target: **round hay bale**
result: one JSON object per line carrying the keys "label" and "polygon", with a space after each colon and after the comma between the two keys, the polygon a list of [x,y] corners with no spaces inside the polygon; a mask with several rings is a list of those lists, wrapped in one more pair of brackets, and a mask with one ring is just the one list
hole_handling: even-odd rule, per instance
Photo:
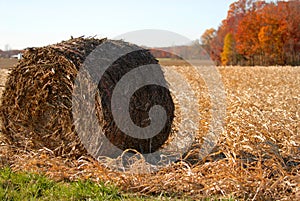
{"label": "round hay bale", "polygon": [[[111,41],[106,39],[86,38],[81,37],[63,41],[60,43],[39,48],[30,48],[26,49],[22,59],[9,75],[2,98],[1,113],[3,134],[11,144],[22,149],[39,149],[45,147],[52,150],[57,155],[78,157],[88,153],[77,134],[75,128],[72,115],[72,94],[76,77],[82,65],[89,54],[99,45],[105,42],[110,42],[120,48],[127,46],[138,46],[121,41]],[[154,152],[165,143],[169,136],[174,115],[174,105],[170,93],[166,88],[158,86],[146,86],[136,91],[130,100],[130,105],[129,112],[133,122],[138,126],[145,127],[151,122],[147,121],[149,117],[149,111],[152,106],[158,104],[165,108],[167,115],[167,121],[160,133],[150,139],[142,139],[134,138],[125,134],[119,129],[114,121],[111,109],[111,101],[113,89],[120,79],[129,71],[142,65],[153,64],[159,63],[151,54],[148,50],[143,49],[128,54],[120,58],[111,65],[105,72],[98,85],[100,99],[95,106],[97,108],[98,118],[105,135],[110,142],[122,150],[130,149],[134,149],[142,153],[147,153]]]}

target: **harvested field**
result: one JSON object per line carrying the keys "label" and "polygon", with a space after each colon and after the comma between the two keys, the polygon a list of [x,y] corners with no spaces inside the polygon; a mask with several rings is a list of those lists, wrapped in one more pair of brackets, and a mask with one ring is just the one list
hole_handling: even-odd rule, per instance
{"label": "harvested field", "polygon": [[9,71],[8,69],[1,69],[0,67],[0,98],[2,95],[2,93],[5,87],[6,76],[7,78]]}
{"label": "harvested field", "polygon": [[[215,196],[220,197],[231,197],[242,200],[296,200],[300,198],[300,106],[300,67],[221,67],[218,68],[223,80],[227,95],[226,120],[223,133],[216,148],[210,156],[203,160],[196,161],[187,159],[150,174],[136,174],[128,172],[114,172],[104,167],[92,158],[88,156],[83,156],[77,160],[60,157],[56,157],[50,149],[42,149],[35,151],[21,150],[15,147],[8,147],[5,142],[1,142],[1,165],[9,165],[16,171],[25,170],[44,173],[50,177],[59,180],[67,179],[74,180],[80,178],[116,184],[125,191],[139,194],[152,195],[166,194],[178,197],[187,196],[193,199]],[[200,105],[201,114],[205,117],[200,124],[204,131],[211,117],[203,111],[210,105],[205,88],[189,67],[178,67],[178,72],[184,75],[191,83],[192,87],[203,101]]]}
{"label": "harvested field", "polygon": [[5,85],[5,81],[9,71],[9,69],[14,68],[12,67],[18,63],[18,60],[13,58],[14,59],[8,58],[0,58],[0,98],[2,95],[2,93],[4,89]]}
{"label": "harvested field", "polygon": [[11,68],[18,63],[18,60],[14,58],[0,58],[0,69],[7,69]]}
{"label": "harvested field", "polygon": [[189,63],[192,63],[193,65],[202,66],[202,65],[205,66],[213,65],[213,62],[210,60],[189,60],[188,62],[185,60],[176,59],[168,58],[158,58],[160,64],[164,66],[182,66],[189,65]]}

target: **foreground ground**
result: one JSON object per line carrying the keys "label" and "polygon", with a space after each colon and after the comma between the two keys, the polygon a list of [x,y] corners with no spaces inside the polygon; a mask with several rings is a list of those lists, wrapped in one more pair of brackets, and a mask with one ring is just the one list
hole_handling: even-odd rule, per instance
{"label": "foreground ground", "polygon": [[[300,113],[300,67],[220,67],[219,69],[226,92],[226,116],[224,124],[224,131],[220,137],[217,147],[210,156],[202,160],[197,159],[197,145],[192,149],[188,157],[183,161],[150,174],[136,174],[132,172],[114,172],[106,168],[88,156],[84,156],[77,160],[68,159],[54,156],[51,151],[46,149],[33,151],[25,150],[19,150],[2,142],[1,147],[1,163],[3,167],[9,165],[13,171],[31,171],[44,174],[57,181],[87,179],[108,184],[116,185],[123,192],[137,193],[139,195],[166,195],[173,197],[187,197],[194,199],[209,197],[224,197],[245,200],[296,200],[300,198]],[[205,134],[211,121],[209,95],[202,79],[191,67],[180,66],[175,69],[188,80],[199,99],[200,112],[202,116],[200,123],[199,138]],[[1,71],[3,76],[8,71]]]}

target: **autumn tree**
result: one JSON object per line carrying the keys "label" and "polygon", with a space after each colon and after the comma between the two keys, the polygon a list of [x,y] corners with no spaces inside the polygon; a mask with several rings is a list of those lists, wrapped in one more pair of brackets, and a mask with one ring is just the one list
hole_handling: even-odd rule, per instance
{"label": "autumn tree", "polygon": [[221,65],[221,53],[223,52],[224,40],[225,37],[228,32],[227,28],[225,25],[221,25],[217,31],[215,36],[211,41],[210,46],[211,50],[210,55],[211,59],[218,65]]}
{"label": "autumn tree", "polygon": [[[223,51],[224,44],[224,40],[226,36],[229,32],[233,34],[233,38],[235,38],[234,34],[236,31],[238,27],[239,21],[242,19],[246,12],[247,6],[251,0],[240,0],[231,4],[227,14],[227,18],[223,20],[221,24],[218,29],[219,30],[210,29],[206,31],[203,35],[204,36],[208,34],[209,33],[214,33],[209,36],[212,36],[209,41],[209,49],[208,54],[209,53],[211,58],[217,65],[221,65],[222,63],[221,59],[222,61],[221,55]],[[201,40],[201,41],[203,45],[203,41]]]}
{"label": "autumn tree", "polygon": [[247,60],[254,60],[253,56],[257,54],[259,50],[257,49],[259,48],[258,41],[256,37],[258,33],[259,28],[257,26],[257,21],[255,20],[257,17],[255,13],[252,13],[243,18],[239,24],[238,30],[236,34],[237,48],[238,53],[244,55]]}
{"label": "autumn tree", "polygon": [[212,50],[211,46],[211,42],[213,38],[214,38],[216,34],[216,30],[212,28],[208,29],[202,34],[202,35],[200,39],[200,41],[203,47],[206,51],[209,55],[210,54]]}
{"label": "autumn tree", "polygon": [[223,51],[221,55],[221,59],[222,65],[226,66],[227,65],[235,65],[236,63],[235,43],[233,36],[231,33],[228,33],[225,38],[224,40],[224,44]]}
{"label": "autumn tree", "polygon": [[254,0],[239,0],[230,5],[227,18],[223,20],[221,24],[217,30],[213,32],[212,38],[210,38],[209,43],[210,57],[218,64],[260,65],[300,65],[300,25],[300,1],[293,0],[285,1],[270,2]]}
{"label": "autumn tree", "polygon": [[300,65],[300,53],[299,55],[300,49],[300,25],[299,27],[300,21],[300,1],[296,1],[282,2],[278,3],[279,8],[280,7],[284,7],[286,10],[287,29],[287,38],[284,46],[285,58],[288,64],[293,65]]}

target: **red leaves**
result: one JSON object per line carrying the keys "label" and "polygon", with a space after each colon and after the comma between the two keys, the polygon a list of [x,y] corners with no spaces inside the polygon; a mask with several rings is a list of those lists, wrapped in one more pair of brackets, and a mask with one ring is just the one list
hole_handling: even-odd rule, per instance
{"label": "red leaves", "polygon": [[227,34],[232,34],[234,41],[236,41],[234,49],[236,50],[235,58],[233,59],[235,63],[230,62],[231,64],[242,65],[300,65],[300,57],[297,53],[300,49],[300,1],[287,1],[289,2],[280,1],[276,3],[272,2],[268,3],[264,1],[240,0],[230,5],[227,17],[216,32],[215,37],[211,39],[209,46],[211,57],[217,64],[221,64],[221,56],[224,51],[224,41]]}

